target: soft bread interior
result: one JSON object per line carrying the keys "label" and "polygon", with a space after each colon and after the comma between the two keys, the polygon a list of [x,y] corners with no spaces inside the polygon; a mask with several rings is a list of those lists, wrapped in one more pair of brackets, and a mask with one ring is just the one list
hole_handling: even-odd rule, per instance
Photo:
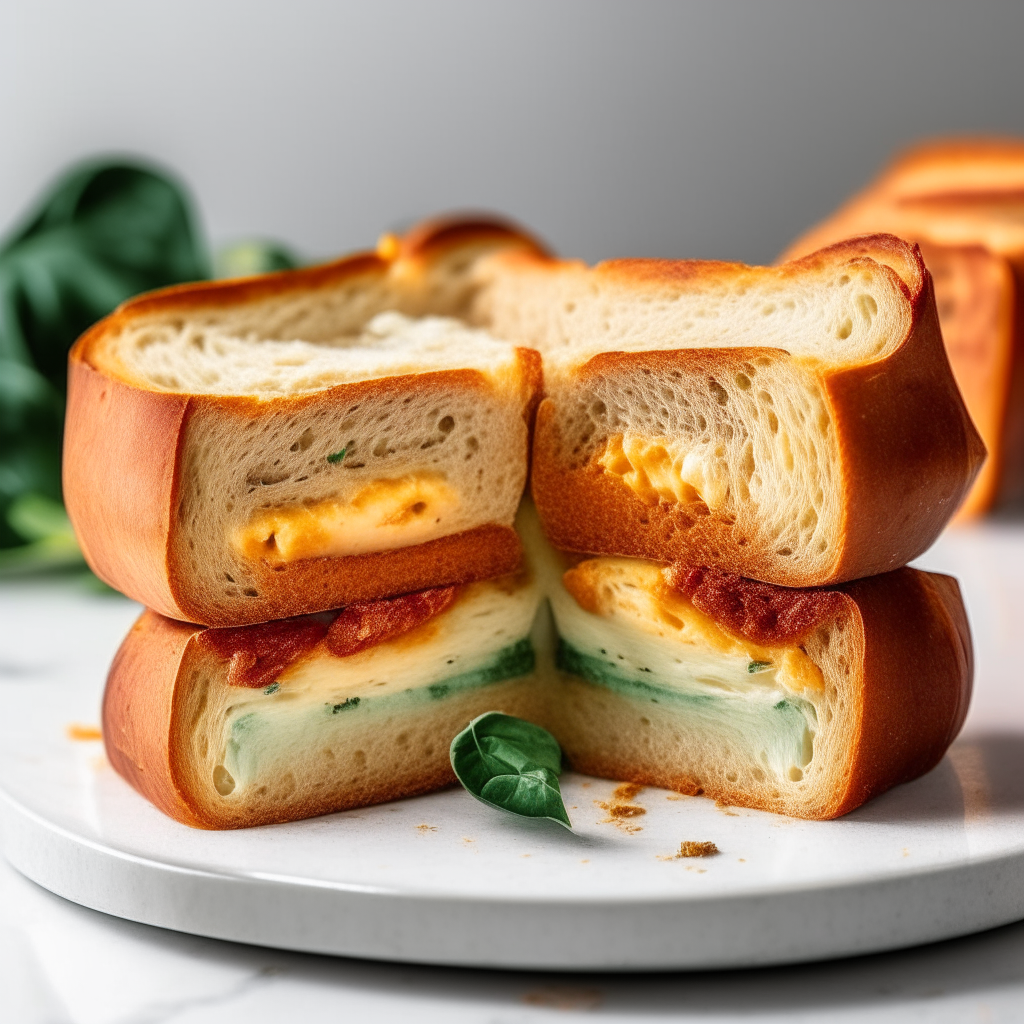
{"label": "soft bread interior", "polygon": [[254,396],[261,399],[308,394],[341,384],[432,371],[468,368],[499,377],[515,372],[515,356],[512,346],[448,316],[409,317],[393,310],[379,313],[351,332],[319,337],[323,330],[311,330],[308,321],[293,327],[296,333],[269,337],[252,329],[243,333],[227,314],[221,322],[205,323],[201,317],[139,325],[121,335],[118,353],[127,373],[155,389],[197,394]]}
{"label": "soft bread interior", "polygon": [[852,601],[797,643],[765,648],[726,631],[666,583],[664,566],[639,559],[597,558],[573,565],[548,546],[538,529],[525,532],[551,603],[558,640],[557,675],[551,694],[551,726],[575,768],[594,774],[644,783],[800,816],[818,817],[843,783],[857,736],[858,703],[850,697],[859,677],[862,641]]}
{"label": "soft bread interior", "polygon": [[483,283],[473,315],[500,337],[539,349],[555,372],[578,366],[602,351],[635,352],[688,349],[773,348],[829,366],[851,365],[886,357],[906,335],[913,311],[897,271],[869,256],[836,260],[825,255],[813,256],[799,264],[774,268],[697,261],[619,260],[590,268],[579,262],[557,262],[516,253],[498,253],[482,261],[477,273]]}
{"label": "soft bread interior", "polygon": [[764,552],[778,562],[798,565],[801,572],[825,574],[840,555],[842,511],[835,432],[827,404],[815,376],[785,357],[764,351],[707,369],[700,360],[633,366],[619,364],[599,368],[573,379],[555,379],[549,385],[551,459],[567,471],[591,466],[628,487],[645,505],[674,504],[682,514],[676,526],[697,525],[709,516],[728,524],[737,545]]}
{"label": "soft bread interior", "polygon": [[232,827],[292,819],[421,792],[452,781],[447,752],[452,737],[476,714],[493,709],[537,720],[543,695],[537,683],[534,629],[538,629],[539,587],[533,578],[522,576],[470,584],[446,611],[404,635],[344,658],[336,657],[322,644],[283,671],[271,684],[255,689],[227,684],[227,661],[193,645],[179,672],[171,748],[177,752],[177,771],[192,802],[212,827]]}

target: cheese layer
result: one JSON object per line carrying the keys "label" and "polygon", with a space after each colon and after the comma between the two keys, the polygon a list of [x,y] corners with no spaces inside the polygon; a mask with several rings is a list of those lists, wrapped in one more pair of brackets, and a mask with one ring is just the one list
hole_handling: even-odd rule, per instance
{"label": "cheese layer", "polygon": [[418,473],[391,479],[376,480],[360,489],[347,503],[334,500],[261,511],[233,537],[233,545],[245,558],[279,563],[318,557],[337,557],[393,549],[422,543],[448,534],[448,519],[460,506],[459,494],[438,474]]}
{"label": "cheese layer", "polygon": [[471,688],[531,675],[537,659],[531,634],[541,599],[534,580],[505,578],[469,585],[447,611],[405,635],[350,656],[339,659],[320,647],[309,657],[289,667],[269,687],[254,690],[216,683],[198,728],[210,737],[207,759],[214,787],[222,796],[239,795],[273,770],[285,770],[354,726],[356,743],[362,727],[372,730],[375,714],[410,714]]}
{"label": "cheese layer", "polygon": [[700,501],[713,511],[722,508],[727,502],[729,495],[729,480],[723,449],[701,455],[695,452],[673,453],[671,443],[665,438],[646,438],[634,435],[612,435],[596,462],[608,473],[619,478],[647,504],[656,505],[661,501],[686,504]]}
{"label": "cheese layer", "polygon": [[[558,668],[633,698],[677,710],[702,731],[714,731],[729,738],[729,745],[757,758],[783,778],[798,779],[811,759],[817,726],[815,703],[824,690],[821,671],[799,647],[763,648],[725,633],[677,592],[666,593],[659,565],[632,559],[592,559],[565,574],[565,584],[550,594],[559,637]],[[581,584],[581,572],[593,577]]]}

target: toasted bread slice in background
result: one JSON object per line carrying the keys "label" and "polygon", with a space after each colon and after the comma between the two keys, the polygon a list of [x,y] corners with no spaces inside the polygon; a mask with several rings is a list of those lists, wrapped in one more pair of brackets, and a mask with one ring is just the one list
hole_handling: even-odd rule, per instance
{"label": "toasted bread slice in background", "polygon": [[538,584],[526,573],[349,607],[346,611],[245,627],[202,629],[146,611],[125,639],[110,670],[103,706],[103,734],[109,761],[130,784],[171,817],[194,827],[222,829],[293,820],[427,792],[456,781],[449,760],[449,744],[475,716],[494,709],[538,722],[543,717],[545,691],[536,678],[537,631],[544,628]]}
{"label": "toasted bread slice in background", "polygon": [[984,458],[984,447],[965,408],[942,346],[930,277],[917,248],[890,235],[876,235],[834,245],[774,269],[692,261],[622,260],[591,267],[530,252],[497,253],[480,263],[475,317],[504,339],[538,349],[543,354],[545,395],[537,412],[531,490],[546,532],[559,549],[719,567],[749,577],[785,586],[817,586],[881,573],[902,566],[929,547],[960,505]]}
{"label": "toasted bread slice in background", "polygon": [[826,819],[845,814],[893,785],[916,778],[936,765],[963,725],[971,693],[974,653],[958,583],[950,577],[907,568],[832,588],[804,590],[771,586],[722,572],[620,557],[583,558],[554,551],[534,525],[523,536],[552,606],[557,637],[556,671],[549,689],[548,727],[556,735],[572,766],[579,771],[803,818]]}
{"label": "toasted bread slice in background", "polygon": [[822,222],[798,238],[779,259],[794,259],[845,237],[886,230],[919,243],[926,263],[933,276],[939,319],[951,365],[972,417],[990,455],[963,507],[959,518],[969,518],[999,507],[1020,507],[1024,501],[1024,313],[1020,297],[1024,283],[1024,140],[989,138],[939,139],[914,146],[896,157],[871,184]]}
{"label": "toasted bread slice in background", "polygon": [[424,223],[404,238],[385,237],[378,253],[360,254],[325,266],[238,281],[177,287],[131,300],[85,334],[71,351],[64,461],[64,497],[88,563],[104,581],[166,616],[213,626],[255,623],[439,585],[488,578],[515,570],[522,553],[512,523],[527,476],[528,432],[541,376],[538,354],[491,338],[465,322],[475,286],[470,271],[479,256],[503,247],[540,252],[539,244],[516,229],[492,220]]}

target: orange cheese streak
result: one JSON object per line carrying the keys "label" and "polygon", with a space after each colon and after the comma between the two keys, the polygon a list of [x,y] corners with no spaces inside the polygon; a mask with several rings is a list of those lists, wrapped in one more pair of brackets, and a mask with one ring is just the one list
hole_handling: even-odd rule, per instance
{"label": "orange cheese streak", "polygon": [[336,657],[346,657],[368,649],[408,632],[446,610],[462,588],[449,586],[377,601],[355,603],[342,610],[330,625],[319,618],[308,616],[248,626],[207,629],[198,635],[198,643],[229,662],[226,680],[229,685],[260,688],[272,683],[284,670],[324,640],[328,651]]}

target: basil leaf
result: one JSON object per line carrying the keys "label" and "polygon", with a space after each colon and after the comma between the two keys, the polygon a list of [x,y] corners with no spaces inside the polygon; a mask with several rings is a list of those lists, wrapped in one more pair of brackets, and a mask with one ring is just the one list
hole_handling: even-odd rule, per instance
{"label": "basil leaf", "polygon": [[527,817],[549,818],[570,829],[571,823],[563,803],[557,778],[561,768],[561,750],[553,736],[541,727],[499,712],[488,712],[473,720],[452,742],[450,750],[451,764],[459,781],[468,792],[483,803]]}

